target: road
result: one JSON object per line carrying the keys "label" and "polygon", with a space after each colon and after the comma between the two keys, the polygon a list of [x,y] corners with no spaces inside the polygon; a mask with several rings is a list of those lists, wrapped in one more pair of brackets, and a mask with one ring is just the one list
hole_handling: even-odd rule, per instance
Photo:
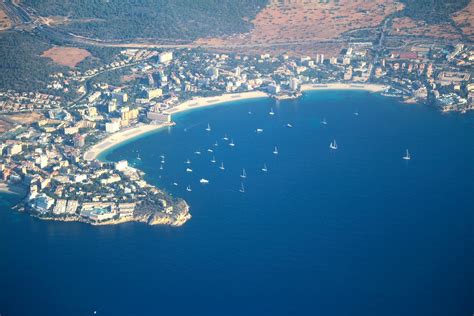
{"label": "road", "polygon": [[[3,0],[0,4],[14,24],[14,28],[21,29],[27,26],[33,29],[32,32],[50,39],[52,42],[105,47],[130,48],[163,48],[167,49],[186,48],[196,48],[198,47],[210,49],[239,49],[246,48],[248,49],[269,48],[321,44],[330,44],[362,41],[366,41],[366,38],[358,38],[350,37],[351,31],[347,32],[350,38],[345,37],[330,39],[313,39],[283,42],[259,43],[238,43],[234,44],[228,43],[213,45],[208,44],[200,45],[192,42],[184,43],[175,43],[158,39],[154,40],[136,41],[131,42],[119,40],[113,41],[108,41],[81,36],[44,24],[40,16],[33,9],[14,4],[11,0]],[[386,34],[391,18],[390,16],[384,19],[380,27],[380,37],[375,47],[379,49],[383,47]],[[393,40],[410,41],[415,39],[409,36],[389,36]],[[452,43],[451,41],[426,37],[432,43],[437,43],[441,44]],[[426,38],[420,37],[416,37],[416,41],[422,41]],[[366,28],[368,30],[373,28]],[[401,47],[407,44],[403,44]]]}

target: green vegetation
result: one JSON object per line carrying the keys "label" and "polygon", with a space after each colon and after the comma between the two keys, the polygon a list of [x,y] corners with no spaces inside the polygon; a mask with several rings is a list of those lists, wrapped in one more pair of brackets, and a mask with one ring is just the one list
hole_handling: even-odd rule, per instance
{"label": "green vegetation", "polygon": [[449,21],[452,14],[462,9],[468,5],[471,0],[400,0],[407,7],[400,13],[411,18],[423,20],[429,23],[436,23],[445,22]]}
{"label": "green vegetation", "polygon": [[73,22],[61,27],[78,34],[106,39],[155,38],[169,40],[177,39],[182,40],[191,40],[200,37],[246,32],[252,27],[250,22],[260,9],[264,7],[268,0],[175,0],[133,0],[129,1],[113,0],[106,1],[98,0],[85,0],[81,1],[63,0],[25,0],[21,2],[34,8],[42,15],[53,15],[68,16]]}
{"label": "green vegetation", "polygon": [[32,91],[46,89],[46,81],[50,73],[57,71],[63,71],[64,67],[59,66],[55,64],[49,59],[41,57],[42,52],[52,47],[29,33],[9,32],[0,34],[0,67],[1,71],[0,80],[0,89],[13,89],[19,91]]}

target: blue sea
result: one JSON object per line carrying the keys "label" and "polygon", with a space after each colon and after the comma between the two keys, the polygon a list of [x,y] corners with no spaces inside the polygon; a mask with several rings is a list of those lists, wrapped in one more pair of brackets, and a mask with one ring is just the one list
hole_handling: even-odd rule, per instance
{"label": "blue sea", "polygon": [[[191,207],[192,219],[181,228],[162,227],[133,223],[107,227],[92,227],[84,224],[45,222],[8,209],[18,198],[2,194],[0,207],[0,315],[95,315],[308,315],[421,316],[472,315],[474,311],[474,115],[443,114],[425,105],[404,105],[393,99],[359,91],[320,91],[306,94],[299,100],[277,102],[269,99],[246,100],[188,112],[175,117],[176,126],[131,141],[104,154],[102,158],[111,161],[126,160],[145,172],[147,181],[187,200]],[[337,140],[338,150],[330,150],[329,143]],[[412,160],[402,160],[407,148]],[[242,168],[246,169],[247,179],[240,179]],[[210,180],[208,185],[199,184],[201,177]],[[166,157],[161,171],[161,154]],[[239,192],[243,182],[246,193]],[[261,171],[265,163],[269,171]],[[226,170],[218,169],[223,162]],[[272,154],[277,145],[278,155]],[[211,132],[205,130],[210,123]]]}

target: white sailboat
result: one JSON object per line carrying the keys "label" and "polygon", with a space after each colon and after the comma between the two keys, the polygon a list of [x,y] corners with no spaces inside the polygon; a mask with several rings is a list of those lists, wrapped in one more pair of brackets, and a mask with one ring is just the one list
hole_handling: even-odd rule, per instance
{"label": "white sailboat", "polygon": [[160,167],[160,170],[163,170],[163,165],[161,163]]}
{"label": "white sailboat", "polygon": [[239,192],[244,193],[245,193],[245,188],[243,182],[241,182],[241,189],[240,187]]}
{"label": "white sailboat", "polygon": [[201,180],[200,178],[200,183],[203,184],[208,184],[209,182],[210,181],[204,178],[202,178]]}
{"label": "white sailboat", "polygon": [[199,150],[195,151],[196,156],[197,155],[200,155],[202,153],[200,152],[202,151]]}
{"label": "white sailboat", "polygon": [[187,161],[184,163],[188,164],[191,164],[191,162],[188,158]]}
{"label": "white sailboat", "polygon": [[288,123],[287,122],[286,127],[291,128],[293,128],[292,124]]}
{"label": "white sailboat", "polygon": [[213,149],[208,149],[207,151],[211,153],[213,153]]}
{"label": "white sailboat", "polygon": [[338,148],[336,141],[334,140],[335,141],[331,142],[329,147],[334,150],[337,150]]}
{"label": "white sailboat", "polygon": [[136,159],[141,161],[141,158],[139,153],[137,153],[137,158]]}
{"label": "white sailboat", "polygon": [[227,141],[228,139],[228,137],[226,133],[223,138],[223,140]]}
{"label": "white sailboat", "polygon": [[219,168],[221,170],[225,170],[224,165],[224,163],[222,162]]}
{"label": "white sailboat", "polygon": [[275,114],[273,110],[273,108],[271,108],[269,114],[270,115],[274,115]]}
{"label": "white sailboat", "polygon": [[262,133],[263,131],[263,129],[259,128],[257,128],[256,131],[256,133]]}
{"label": "white sailboat", "polygon": [[235,144],[232,139],[231,142],[230,141],[229,146],[234,147],[235,145]]}
{"label": "white sailboat", "polygon": [[216,147],[218,147],[218,142],[216,141],[214,145]]}
{"label": "white sailboat", "polygon": [[214,156],[213,157],[211,161],[212,163],[216,163],[216,160]]}
{"label": "white sailboat", "polygon": [[247,178],[247,176],[245,168],[242,169],[242,174],[239,176],[243,179]]}
{"label": "white sailboat", "polygon": [[274,155],[278,155],[279,151],[278,153],[278,148],[275,146],[273,153]]}
{"label": "white sailboat", "polygon": [[267,166],[266,165],[265,163],[262,169],[260,169],[264,172],[267,172],[268,170]]}
{"label": "white sailboat", "polygon": [[189,193],[190,192],[193,190],[191,190],[191,186],[189,184],[186,189]]}
{"label": "white sailboat", "polygon": [[411,160],[411,157],[409,152],[407,148],[405,156],[402,158],[405,160]]}
{"label": "white sailboat", "polygon": [[322,119],[321,124],[326,125],[327,125],[327,122],[325,118],[323,118],[323,121]]}
{"label": "white sailboat", "polygon": [[193,170],[190,168],[188,168],[187,167],[186,172],[191,173]]}
{"label": "white sailboat", "polygon": [[206,130],[206,131],[210,132],[211,130],[210,124],[208,123]]}

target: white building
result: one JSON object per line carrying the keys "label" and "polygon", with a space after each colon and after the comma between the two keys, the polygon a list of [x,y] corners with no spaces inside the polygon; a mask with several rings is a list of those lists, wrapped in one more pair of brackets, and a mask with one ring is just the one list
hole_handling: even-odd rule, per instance
{"label": "white building", "polygon": [[66,212],[67,200],[60,199],[58,200],[57,200],[56,204],[53,209],[53,214],[58,215],[63,214]]}
{"label": "white building", "polygon": [[112,120],[112,121],[105,124],[105,129],[107,133],[114,133],[120,130],[121,124],[121,120],[119,119],[115,119],[117,120]]}
{"label": "white building", "polygon": [[170,51],[168,52],[163,52],[159,54],[158,58],[160,63],[166,63],[172,61],[173,57],[173,53]]}
{"label": "white building", "polygon": [[43,193],[39,194],[38,194],[35,200],[35,207],[38,212],[43,213],[47,213],[54,203],[55,201],[54,199],[50,197]]}

